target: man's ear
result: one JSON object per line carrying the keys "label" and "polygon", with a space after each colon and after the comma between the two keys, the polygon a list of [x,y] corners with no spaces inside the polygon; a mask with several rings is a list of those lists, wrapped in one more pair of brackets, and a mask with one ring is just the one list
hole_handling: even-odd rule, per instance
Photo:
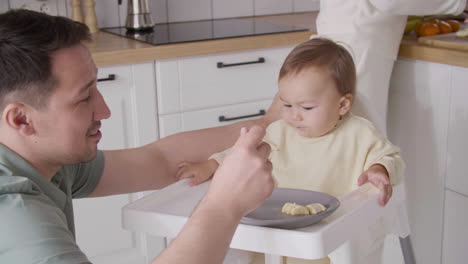
{"label": "man's ear", "polygon": [[35,130],[31,121],[30,112],[31,109],[26,105],[18,103],[13,103],[6,106],[3,112],[2,118],[6,125],[16,130],[20,133],[24,135],[29,135],[33,134]]}
{"label": "man's ear", "polygon": [[340,102],[339,114],[342,116],[348,113],[350,110],[353,103],[353,99],[354,99],[352,94],[348,93],[341,97]]}

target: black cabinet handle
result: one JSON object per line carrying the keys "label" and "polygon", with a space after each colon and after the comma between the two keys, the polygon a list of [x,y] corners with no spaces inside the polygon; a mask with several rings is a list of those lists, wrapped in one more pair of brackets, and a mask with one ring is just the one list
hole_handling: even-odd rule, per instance
{"label": "black cabinet handle", "polygon": [[114,74],[109,74],[107,78],[101,78],[97,79],[97,82],[110,81],[112,81],[116,79],[116,75]]}
{"label": "black cabinet handle", "polygon": [[220,122],[225,122],[235,120],[248,118],[253,117],[265,115],[265,110],[261,109],[263,110],[258,110],[260,111],[256,114],[246,115],[242,116],[232,117],[219,116],[219,118],[218,118]]}
{"label": "black cabinet handle", "polygon": [[228,67],[244,65],[260,63],[264,63],[265,62],[265,58],[263,57],[259,57],[258,60],[254,61],[242,62],[238,63],[226,64],[222,62],[218,62],[217,64],[217,68],[221,68]]}

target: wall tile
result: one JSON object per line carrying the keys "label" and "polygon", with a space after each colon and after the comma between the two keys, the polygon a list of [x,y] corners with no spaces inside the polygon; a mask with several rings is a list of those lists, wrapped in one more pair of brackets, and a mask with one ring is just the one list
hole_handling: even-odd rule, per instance
{"label": "wall tile", "polygon": [[189,21],[211,19],[212,16],[211,0],[168,0],[168,21],[170,22]]}
{"label": "wall tile", "polygon": [[293,4],[292,0],[254,0],[254,15],[262,15],[275,14],[290,13],[294,10],[292,10]]}
{"label": "wall tile", "polygon": [[0,1],[0,13],[2,13],[8,10],[9,8],[9,2],[7,1]]}
{"label": "wall tile", "polygon": [[[97,0],[99,1],[95,1],[95,8],[98,25],[99,28],[108,27],[115,27],[120,26],[119,15],[118,17],[119,8],[117,0],[113,1],[101,1]],[[84,7],[84,2],[82,3],[83,7]],[[86,11],[85,9],[84,12]]]}
{"label": "wall tile", "polygon": [[238,17],[249,16],[253,16],[253,10],[254,0],[239,0],[235,1],[231,0],[213,0],[213,19],[223,18]]}
{"label": "wall tile", "polygon": [[168,21],[168,17],[167,10],[168,10],[167,5],[169,0],[149,0],[150,10],[152,14],[153,20],[156,23],[165,23]]}
{"label": "wall tile", "polygon": [[[168,19],[167,18],[167,4],[168,0],[149,0],[149,5],[150,11],[152,15],[153,23],[157,24],[162,23],[167,23]],[[128,12],[127,7],[128,9],[128,2],[127,0],[123,0],[121,6],[119,6],[119,16],[120,24],[121,26],[125,26],[127,14]]]}
{"label": "wall tile", "polygon": [[[115,27],[120,26],[119,15],[119,6],[117,0],[115,1],[95,1],[95,10],[97,19],[97,23],[99,28],[110,27]],[[71,17],[72,12],[71,8],[71,4],[69,0],[60,0],[66,2],[66,13],[68,17]],[[82,5],[83,19],[86,15],[86,9],[83,0]],[[125,0],[122,2],[126,2]]]}
{"label": "wall tile", "polygon": [[320,0],[293,0],[293,12],[301,12],[314,11],[318,11],[320,8]]}

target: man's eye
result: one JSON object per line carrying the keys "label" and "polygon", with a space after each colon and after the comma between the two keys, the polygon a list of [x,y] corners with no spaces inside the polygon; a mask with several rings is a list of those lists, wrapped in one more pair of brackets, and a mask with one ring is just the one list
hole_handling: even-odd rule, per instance
{"label": "man's eye", "polygon": [[91,98],[91,96],[89,96],[84,99],[80,101],[84,102],[88,102]]}

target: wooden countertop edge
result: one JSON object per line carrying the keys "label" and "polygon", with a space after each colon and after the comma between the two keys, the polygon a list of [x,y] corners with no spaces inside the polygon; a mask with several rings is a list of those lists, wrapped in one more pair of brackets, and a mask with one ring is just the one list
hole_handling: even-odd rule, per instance
{"label": "wooden countertop edge", "polygon": [[248,37],[242,37],[214,40],[175,44],[155,46],[144,47],[132,49],[127,49],[108,51],[100,51],[92,52],[92,56],[97,66],[105,66],[121,64],[140,63],[155,60],[167,59],[227,52],[232,52],[244,50],[270,48],[293,45],[306,41],[313,33],[309,31],[303,31],[299,32],[293,32],[277,34],[271,34]]}
{"label": "wooden countertop edge", "polygon": [[[123,38],[107,33],[100,33],[98,36],[104,39],[93,43],[94,47],[91,50],[93,58],[97,66],[107,66],[123,64],[143,63],[156,60],[213,54],[218,53],[279,47],[284,46],[293,46],[307,40],[314,33],[311,31],[303,31],[299,32],[294,32],[243,37],[175,44],[154,46],[133,40]],[[463,67],[468,67],[468,52],[459,50],[430,46],[419,43],[414,39],[403,39],[400,48],[398,56],[406,58],[413,59]],[[107,50],[101,50],[108,45],[112,46]]]}
{"label": "wooden countertop edge", "polygon": [[464,51],[443,48],[424,45],[416,42],[415,41],[403,40],[399,50],[399,56],[406,58],[432,62],[451,65],[456,66],[464,67],[468,67],[468,52]]}

